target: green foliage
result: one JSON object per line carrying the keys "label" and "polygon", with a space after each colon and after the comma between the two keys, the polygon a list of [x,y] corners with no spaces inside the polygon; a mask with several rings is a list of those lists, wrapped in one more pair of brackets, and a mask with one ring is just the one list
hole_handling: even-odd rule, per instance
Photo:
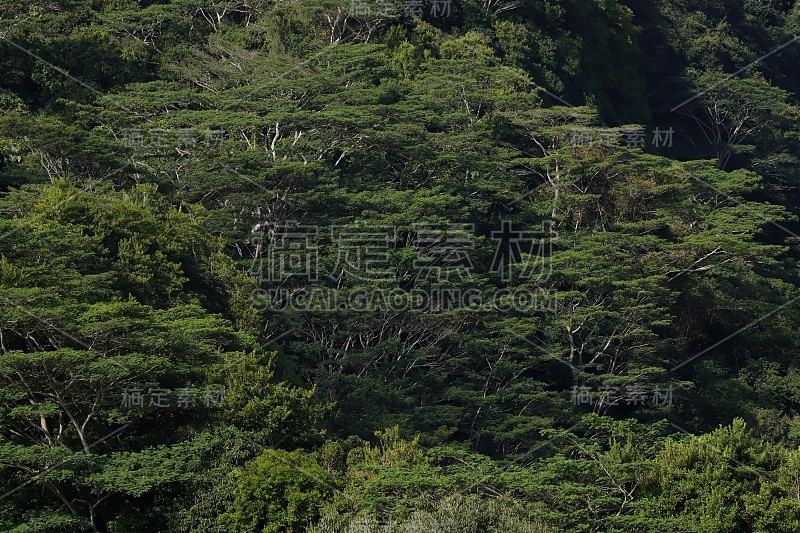
{"label": "green foliage", "polygon": [[[0,390],[0,529],[12,531],[417,531],[796,531],[800,529],[800,387],[798,314],[798,76],[800,9],[793,2],[744,0],[648,1],[458,0],[445,17],[403,2],[368,2],[369,14],[342,0],[287,1],[229,0],[39,0],[0,5]],[[445,295],[423,308],[283,308],[269,297],[276,290],[302,298],[316,291],[373,305],[390,292],[405,303],[437,291],[465,291],[493,304],[448,307]],[[266,256],[280,227],[320,229],[310,239],[320,276],[270,275]],[[369,276],[345,275],[342,234],[389,229],[386,258]],[[437,263],[437,275],[420,273],[420,262],[435,255],[419,228],[451,224],[444,241],[468,247],[469,273]],[[499,261],[500,228],[536,231],[538,246]],[[177,390],[224,389],[222,404],[177,405]],[[169,388],[170,406],[124,404],[123,393]],[[636,128],[674,130],[673,146],[627,143]],[[547,296],[547,306],[513,306],[515,291]],[[609,391],[647,390],[645,406]],[[670,386],[670,402],[649,402],[652,390]]]}
{"label": "green foliage", "polygon": [[269,450],[232,473],[235,479],[233,504],[230,510],[220,517],[221,522],[227,526],[229,531],[248,531],[281,532],[307,526],[317,517],[317,511],[327,499],[331,490],[325,471],[312,459],[299,450],[288,452],[280,450]]}
{"label": "green foliage", "polygon": [[[694,531],[793,531],[798,527],[796,480],[796,452],[760,443],[741,419],[736,419],[732,425],[684,442],[669,442],[656,459],[656,469],[647,480],[648,486],[644,491],[653,495],[637,503],[638,512],[646,515],[657,514],[674,517],[677,527]],[[777,478],[771,478],[771,471],[779,474]]]}

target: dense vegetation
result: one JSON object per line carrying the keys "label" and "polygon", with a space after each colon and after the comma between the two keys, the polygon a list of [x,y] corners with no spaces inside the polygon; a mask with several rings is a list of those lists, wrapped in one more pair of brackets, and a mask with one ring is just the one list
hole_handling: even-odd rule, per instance
{"label": "dense vegetation", "polygon": [[800,527],[800,302],[800,101],[800,5],[786,0],[452,0],[3,0],[0,7],[0,525],[2,531],[500,531],[799,531]]}

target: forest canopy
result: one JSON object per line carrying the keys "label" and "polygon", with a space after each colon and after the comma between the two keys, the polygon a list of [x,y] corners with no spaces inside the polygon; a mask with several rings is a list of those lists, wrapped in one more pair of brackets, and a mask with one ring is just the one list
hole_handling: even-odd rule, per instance
{"label": "forest canopy", "polygon": [[0,530],[17,532],[238,531],[280,532],[411,531],[517,532],[596,531],[797,532],[800,528],[800,276],[800,42],[800,3],[777,0],[565,0],[4,0],[0,5],[0,371]]}

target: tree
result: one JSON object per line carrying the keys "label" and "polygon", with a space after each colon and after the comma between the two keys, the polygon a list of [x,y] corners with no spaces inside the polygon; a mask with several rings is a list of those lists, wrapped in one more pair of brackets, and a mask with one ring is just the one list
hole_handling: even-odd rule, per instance
{"label": "tree", "polygon": [[232,473],[235,479],[234,500],[231,507],[220,519],[231,531],[247,531],[280,532],[308,526],[318,517],[319,510],[328,498],[332,489],[328,483],[326,473],[315,461],[300,450],[289,452],[281,450],[269,450]]}

